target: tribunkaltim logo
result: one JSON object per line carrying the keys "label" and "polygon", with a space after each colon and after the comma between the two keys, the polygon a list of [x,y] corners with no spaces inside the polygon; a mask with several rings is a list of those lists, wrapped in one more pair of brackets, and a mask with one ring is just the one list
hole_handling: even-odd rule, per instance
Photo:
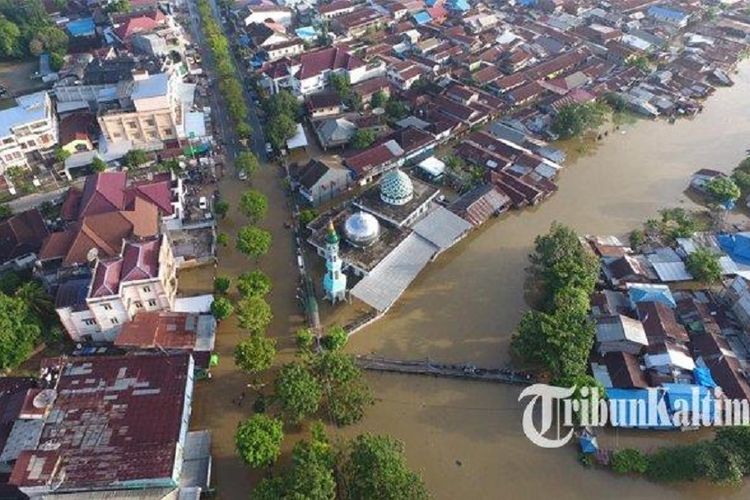
{"label": "tribunkaltim logo", "polygon": [[691,428],[746,425],[750,424],[750,403],[746,400],[735,400],[724,397],[719,389],[711,390],[693,385],[679,392],[663,388],[653,388],[631,391],[634,397],[603,398],[598,387],[558,387],[545,384],[534,384],[521,391],[519,402],[529,398],[523,411],[522,424],[524,434],[535,445],[545,448],[560,448],[572,439],[576,427],[601,427],[605,426],[648,429],[682,429]]}

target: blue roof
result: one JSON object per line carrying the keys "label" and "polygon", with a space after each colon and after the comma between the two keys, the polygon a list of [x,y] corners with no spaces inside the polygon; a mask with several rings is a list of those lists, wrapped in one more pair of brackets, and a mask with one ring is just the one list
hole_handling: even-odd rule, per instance
{"label": "blue roof", "polygon": [[[606,393],[610,408],[610,419],[612,427],[635,428],[655,428],[666,429],[675,427],[671,421],[664,422],[656,408],[650,409],[651,405],[658,404],[664,397],[664,391],[656,389],[627,389],[607,388]],[[654,392],[655,396],[648,397],[650,392]],[[616,404],[616,412],[611,411]]]}
{"label": "blue roof", "polygon": [[739,232],[741,233],[719,235],[717,239],[721,248],[729,255],[732,260],[741,264],[745,264],[750,265],[750,232]]}
{"label": "blue roof", "polygon": [[414,14],[413,15],[412,17],[415,22],[420,25],[424,24],[429,23],[432,19],[429,13],[428,12],[423,10]]}
{"label": "blue roof", "polygon": [[649,7],[648,12],[649,15],[657,17],[662,17],[676,21],[681,21],[689,17],[689,15],[681,11],[662,6],[657,5]]}
{"label": "blue roof", "polygon": [[305,26],[299,28],[295,30],[296,35],[304,40],[309,40],[315,38],[318,34],[318,30],[312,26]]}
{"label": "blue roof", "polygon": [[717,387],[717,385],[713,378],[709,369],[705,367],[696,366],[693,371],[693,375],[695,383],[704,387],[711,388]]}
{"label": "blue roof", "polygon": [[715,415],[713,401],[713,396],[707,388],[699,385],[672,383],[666,383],[661,385],[666,391],[666,402],[668,411],[671,413],[678,411],[685,412],[692,406],[693,392],[696,392],[698,399],[698,408],[702,413],[704,410],[700,405],[704,398],[708,397],[711,402],[705,410],[712,422]]}
{"label": "blue roof", "polygon": [[90,36],[95,34],[95,24],[92,17],[88,17],[86,18],[82,18],[69,22],[66,26],[71,36],[76,37]]}
{"label": "blue roof", "polygon": [[449,10],[460,11],[464,12],[470,10],[471,7],[467,0],[447,0],[446,6]]}
{"label": "blue roof", "polygon": [[536,5],[537,4],[537,0],[518,0],[518,4],[525,7],[532,7]]}
{"label": "blue roof", "polygon": [[629,290],[629,296],[632,303],[635,304],[642,302],[660,302],[672,308],[676,308],[676,302],[670,290],[667,286],[657,285],[647,285],[631,284]]}

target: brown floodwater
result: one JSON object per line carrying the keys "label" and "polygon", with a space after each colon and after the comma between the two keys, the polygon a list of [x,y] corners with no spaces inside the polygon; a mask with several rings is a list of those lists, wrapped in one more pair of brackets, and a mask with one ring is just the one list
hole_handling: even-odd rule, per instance
{"label": "brown floodwater", "polygon": [[[608,137],[587,154],[570,159],[559,180],[559,192],[537,208],[512,213],[485,226],[428,266],[385,318],[354,335],[347,349],[356,353],[376,353],[397,358],[430,358],[493,367],[509,363],[508,343],[521,314],[528,308],[523,299],[524,269],[535,236],[546,231],[555,219],[582,233],[623,235],[666,206],[692,205],[684,193],[690,174],[701,167],[729,171],[744,155],[750,143],[750,65],[745,63],[734,87],[719,90],[696,119],[679,121],[674,126],[662,121],[642,121]],[[523,436],[517,387],[410,376],[368,374],[377,401],[360,424],[333,432],[347,437],[361,432],[388,433],[405,442],[409,463],[422,474],[431,493],[438,499],[537,498],[552,495],[558,498],[748,498],[750,487],[727,489],[704,484],[668,486],[580,467],[573,447],[550,451],[535,447]],[[245,389],[246,379],[232,365],[231,352],[241,334],[231,319],[220,326],[216,349],[223,358],[211,381],[198,385],[194,407],[193,427],[213,429],[214,476],[220,498],[246,498],[257,475],[250,474],[233,453],[233,433],[238,421],[252,413],[249,402],[239,407],[231,402]],[[303,322],[294,299],[296,274],[291,234],[282,225],[288,214],[277,170],[267,167],[254,182],[271,197],[266,226],[274,233],[274,249],[258,265],[272,277],[275,286],[269,298],[275,314],[269,333],[279,339],[282,361],[292,356],[292,332]],[[622,432],[609,434],[602,439],[603,446],[631,445],[647,449],[668,443],[697,439],[697,434]],[[221,249],[218,273],[234,276],[257,265],[231,249]],[[181,285],[192,288],[210,287],[210,270],[181,275]],[[223,196],[236,201],[245,185],[229,177],[220,183]],[[234,207],[220,229],[232,235],[244,223]]]}

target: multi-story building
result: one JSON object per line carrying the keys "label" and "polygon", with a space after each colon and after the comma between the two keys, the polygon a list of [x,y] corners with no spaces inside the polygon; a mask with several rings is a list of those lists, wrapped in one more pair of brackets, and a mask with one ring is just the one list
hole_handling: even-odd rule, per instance
{"label": "multi-story building", "polygon": [[45,156],[51,152],[58,141],[58,128],[57,121],[48,93],[43,91],[16,98],[16,106],[0,111],[0,175],[4,173],[8,167],[24,167],[28,165],[28,160],[36,156],[40,158]]}
{"label": "multi-story building", "polygon": [[120,257],[97,260],[92,278],[72,280],[60,286],[56,299],[56,309],[62,323],[73,340],[78,341],[90,338],[96,341],[113,341],[125,323],[131,320],[139,312],[173,310],[177,287],[176,266],[171,244],[167,237],[157,237],[145,240],[124,242]]}
{"label": "multi-story building", "polygon": [[161,149],[165,141],[184,138],[184,118],[185,112],[178,87],[181,83],[176,74],[159,73],[154,75],[136,74],[132,81],[121,82],[118,88],[118,101],[99,106],[98,121],[103,135],[109,143],[129,141],[134,148],[151,149]]}

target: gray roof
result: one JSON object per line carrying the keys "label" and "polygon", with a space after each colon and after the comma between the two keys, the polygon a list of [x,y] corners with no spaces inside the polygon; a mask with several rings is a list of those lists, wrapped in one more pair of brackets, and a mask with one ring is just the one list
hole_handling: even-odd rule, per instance
{"label": "gray roof", "polygon": [[351,289],[351,294],[382,313],[391,307],[417,275],[427,264],[435,253],[436,249],[434,245],[413,232],[407,237],[365,277]]}
{"label": "gray roof", "polygon": [[420,236],[438,247],[440,251],[448,249],[464,236],[474,226],[470,223],[442,206],[439,206],[427,215],[411,228]]}
{"label": "gray roof", "polygon": [[169,84],[169,75],[165,73],[157,73],[159,74],[150,75],[146,78],[142,80],[136,80],[131,96],[132,99],[138,99],[165,96],[168,94]]}
{"label": "gray roof", "polygon": [[693,276],[687,270],[684,262],[680,261],[676,262],[652,262],[652,265],[660,281],[667,282],[688,281],[693,279]]}
{"label": "gray roof", "polygon": [[45,119],[46,115],[46,100],[47,92],[43,91],[19,97],[16,99],[17,105],[13,107],[0,111],[0,137],[5,137],[11,135],[13,129],[19,126],[39,121]]}
{"label": "gray roof", "polygon": [[325,120],[317,129],[318,136],[324,144],[340,142],[347,142],[353,136],[357,129],[354,123],[342,118]]}
{"label": "gray roof", "polygon": [[193,431],[188,433],[185,441],[183,463],[180,479],[180,488],[198,487],[204,490],[208,488],[210,482],[211,464],[211,456],[210,452],[211,444],[211,436],[209,431],[204,430],[202,431]]}
{"label": "gray roof", "polygon": [[597,342],[615,342],[625,340],[647,346],[648,342],[646,334],[643,325],[640,321],[621,315],[609,316],[601,318],[597,321],[596,330]]}

